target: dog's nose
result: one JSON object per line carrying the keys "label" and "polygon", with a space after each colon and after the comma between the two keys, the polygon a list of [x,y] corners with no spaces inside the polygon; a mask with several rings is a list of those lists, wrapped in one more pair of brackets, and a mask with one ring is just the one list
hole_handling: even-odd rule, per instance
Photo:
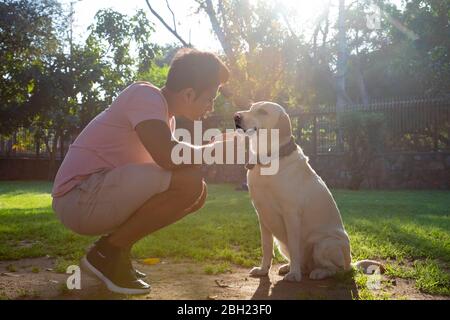
{"label": "dog's nose", "polygon": [[234,115],[234,119],[235,123],[239,123],[241,120],[241,115],[239,113],[235,113]]}

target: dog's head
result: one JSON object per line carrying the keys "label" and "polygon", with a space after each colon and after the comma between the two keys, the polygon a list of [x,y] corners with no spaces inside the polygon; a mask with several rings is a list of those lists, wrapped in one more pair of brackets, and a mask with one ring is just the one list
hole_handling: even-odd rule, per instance
{"label": "dog's head", "polygon": [[262,101],[253,104],[249,110],[235,113],[234,118],[236,128],[240,129],[249,134],[257,131],[261,129],[265,129],[269,130],[274,129],[279,129],[279,134],[280,142],[287,139],[290,139],[292,130],[291,123],[288,115],[285,111],[283,107],[275,103]]}

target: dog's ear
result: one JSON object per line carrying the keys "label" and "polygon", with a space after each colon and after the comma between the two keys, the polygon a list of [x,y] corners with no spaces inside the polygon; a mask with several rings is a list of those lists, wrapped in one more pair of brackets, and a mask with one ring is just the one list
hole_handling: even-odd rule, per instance
{"label": "dog's ear", "polygon": [[292,131],[291,122],[289,117],[287,113],[283,112],[279,114],[279,117],[277,123],[276,122],[275,128],[279,129],[279,138],[281,139],[292,136]]}

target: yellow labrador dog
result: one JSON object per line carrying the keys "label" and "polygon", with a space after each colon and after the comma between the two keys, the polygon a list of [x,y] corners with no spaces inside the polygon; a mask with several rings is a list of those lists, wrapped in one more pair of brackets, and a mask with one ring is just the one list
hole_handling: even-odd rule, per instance
{"label": "yellow labrador dog", "polygon": [[[290,263],[280,267],[279,272],[288,281],[301,281],[302,274],[308,274],[310,279],[322,279],[333,275],[339,270],[347,270],[351,268],[351,258],[349,238],[344,228],[340,213],[331,193],[322,179],[311,167],[301,148],[293,140],[291,130],[291,123],[288,115],[280,105],[269,102],[259,102],[252,105],[249,110],[236,113],[234,118],[236,127],[247,133],[254,133],[261,129],[279,129],[279,160],[278,173],[271,175],[262,175],[261,170],[265,165],[258,163],[246,173],[251,198],[258,215],[260,225],[263,256],[261,266],[253,268],[250,273],[254,276],[267,276],[272,263],[274,237],[281,252]],[[254,140],[258,134],[250,134],[251,152],[256,152]]]}

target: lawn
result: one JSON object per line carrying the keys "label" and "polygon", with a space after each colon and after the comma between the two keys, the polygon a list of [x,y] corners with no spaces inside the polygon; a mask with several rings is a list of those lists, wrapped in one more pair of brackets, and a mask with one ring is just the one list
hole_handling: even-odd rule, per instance
{"label": "lawn", "polygon": [[[450,191],[360,191],[332,190],[342,214],[345,226],[351,238],[353,259],[380,259],[387,263],[387,276],[413,279],[417,288],[422,292],[450,296]],[[248,193],[235,191],[232,185],[210,185],[207,204],[198,212],[171,226],[141,240],[133,249],[133,256],[137,258],[158,257],[169,257],[173,259],[188,259],[209,264],[205,271],[211,273],[224,271],[232,264],[248,267],[258,264],[261,253],[257,218],[249,200]],[[64,271],[66,266],[77,261],[94,238],[79,236],[65,229],[54,216],[51,207],[50,182],[0,182],[0,260],[8,260],[49,255],[58,259],[59,270]]]}

